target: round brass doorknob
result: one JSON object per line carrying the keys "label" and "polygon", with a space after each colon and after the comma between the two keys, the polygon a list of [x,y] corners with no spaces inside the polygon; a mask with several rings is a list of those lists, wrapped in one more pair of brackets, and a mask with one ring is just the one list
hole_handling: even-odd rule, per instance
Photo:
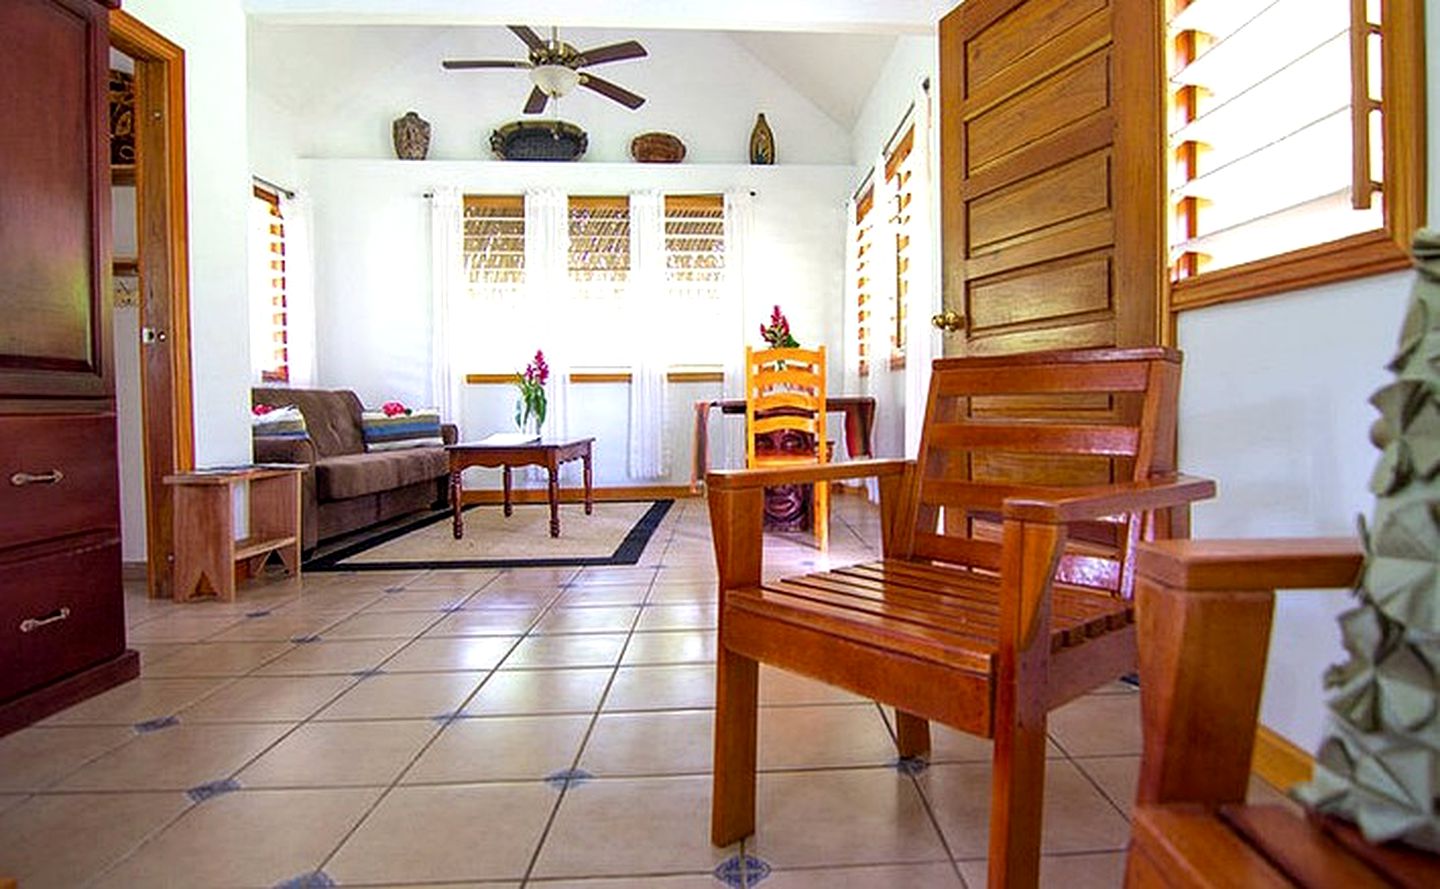
{"label": "round brass doorknob", "polygon": [[964,316],[957,313],[952,310],[947,310],[942,313],[932,316],[931,320],[932,326],[938,329],[953,332],[960,330],[964,327],[965,320]]}

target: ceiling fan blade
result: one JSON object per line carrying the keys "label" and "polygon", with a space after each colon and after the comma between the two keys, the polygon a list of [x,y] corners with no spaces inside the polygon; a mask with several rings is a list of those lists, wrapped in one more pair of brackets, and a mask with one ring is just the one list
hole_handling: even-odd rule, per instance
{"label": "ceiling fan blade", "polygon": [[529,114],[538,114],[543,112],[550,97],[540,87],[536,86],[532,91],[524,108],[524,113]]}
{"label": "ceiling fan blade", "polygon": [[613,83],[587,73],[581,73],[580,85],[597,92],[634,110],[638,108],[645,102],[644,98]]}
{"label": "ceiling fan blade", "polygon": [[575,66],[579,67],[648,56],[647,52],[641,44],[633,40],[594,48],[580,53]]}
{"label": "ceiling fan blade", "polygon": [[443,68],[451,70],[470,69],[528,69],[534,66],[529,61],[511,60],[446,60],[441,62]]}
{"label": "ceiling fan blade", "polygon": [[521,26],[509,25],[508,28],[532,50],[540,50],[545,48],[547,44],[538,34],[528,26],[520,25]]}

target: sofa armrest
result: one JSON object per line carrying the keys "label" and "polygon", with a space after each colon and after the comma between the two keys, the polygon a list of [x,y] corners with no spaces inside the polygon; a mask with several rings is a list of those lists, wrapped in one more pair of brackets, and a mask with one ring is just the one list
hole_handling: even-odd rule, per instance
{"label": "sofa armrest", "polygon": [[458,442],[458,428],[456,424],[450,423],[443,423],[441,426],[441,436],[444,444],[451,445]]}
{"label": "sofa armrest", "polygon": [[317,461],[317,452],[313,441],[308,438],[293,438],[274,436],[254,436],[254,460],[260,463],[280,463],[312,465]]}

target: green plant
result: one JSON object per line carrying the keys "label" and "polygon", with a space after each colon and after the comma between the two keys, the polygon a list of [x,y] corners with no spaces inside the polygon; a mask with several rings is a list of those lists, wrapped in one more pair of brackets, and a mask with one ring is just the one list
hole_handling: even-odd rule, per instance
{"label": "green plant", "polygon": [[1370,484],[1377,497],[1372,525],[1360,522],[1366,562],[1357,592],[1358,605],[1338,617],[1349,659],[1326,672],[1326,686],[1332,689],[1328,735],[1319,749],[1313,781],[1296,789],[1296,796],[1316,810],[1353,820],[1371,842],[1396,840],[1440,852],[1440,822],[1435,805],[1440,788],[1440,719],[1437,678],[1440,667],[1440,232],[1420,231],[1415,238],[1414,253],[1419,272],[1400,337],[1399,350],[1389,366],[1397,378],[1370,398],[1382,415],[1371,428],[1371,439],[1383,452]]}
{"label": "green plant", "polygon": [[537,350],[534,358],[521,373],[516,374],[516,383],[520,396],[516,403],[515,420],[517,427],[525,429],[533,416],[537,432],[544,422],[547,409],[547,401],[544,387],[549,377],[549,368],[544,359],[543,351]]}

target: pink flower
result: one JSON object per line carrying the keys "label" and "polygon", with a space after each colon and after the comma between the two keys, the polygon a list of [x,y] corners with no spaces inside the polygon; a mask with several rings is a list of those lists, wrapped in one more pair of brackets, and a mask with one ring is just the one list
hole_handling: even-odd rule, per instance
{"label": "pink flower", "polygon": [[252,406],[252,413],[257,416],[262,416],[271,412],[275,409],[273,406],[264,404],[256,404]]}
{"label": "pink flower", "polygon": [[409,414],[410,410],[401,403],[397,401],[387,402],[381,406],[381,411],[388,417]]}
{"label": "pink flower", "polygon": [[543,350],[537,350],[534,358],[525,370],[525,378],[529,381],[542,386],[548,381],[549,368],[544,358]]}

